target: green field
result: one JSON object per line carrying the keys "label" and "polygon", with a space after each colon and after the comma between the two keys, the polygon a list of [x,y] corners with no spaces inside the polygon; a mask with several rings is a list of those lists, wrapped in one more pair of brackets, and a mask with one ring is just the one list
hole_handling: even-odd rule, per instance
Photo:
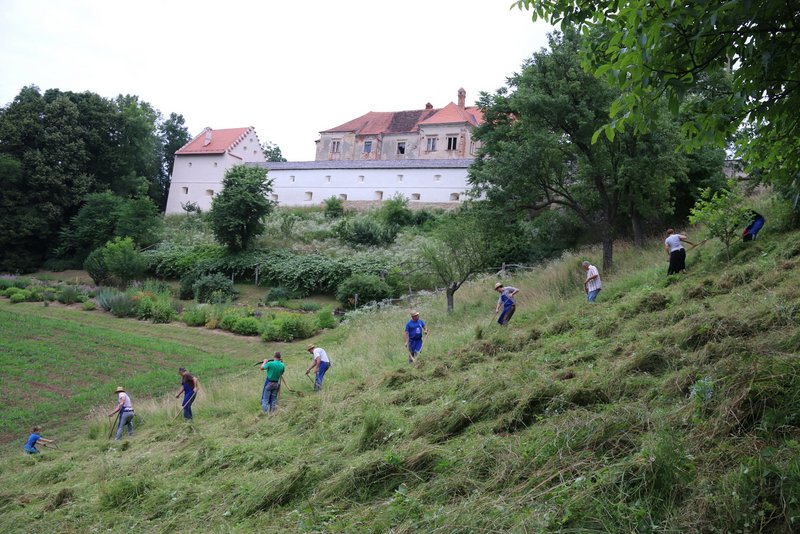
{"label": "green field", "polygon": [[[405,361],[401,335],[408,309],[387,308],[354,314],[346,324],[315,339],[334,361],[322,394],[314,394],[303,372],[309,358],[303,342],[283,346],[292,392],[283,391],[278,415],[261,417],[258,400],[264,375],[251,363],[273,348],[260,342],[174,325],[157,325],[61,307],[0,302],[3,324],[3,425],[16,441],[4,445],[0,471],[0,530],[4,532],[180,532],[480,532],[795,532],[800,516],[800,233],[764,234],[756,242],[735,244],[730,262],[713,242],[689,251],[688,273],[668,278],[660,241],[641,251],[621,244],[615,249],[616,272],[603,274],[604,289],[594,306],[583,301],[579,260],[598,258],[598,251],[586,250],[507,281],[521,290],[517,314],[505,330],[494,323],[494,279],[477,280],[457,292],[455,313],[447,316],[443,296],[418,299],[408,305],[420,310],[431,331],[420,361],[412,368]],[[120,443],[107,440],[108,419],[91,408],[108,405],[113,387],[124,380],[137,408],[137,435]],[[178,390],[174,367],[184,364],[197,371],[205,387],[191,424],[175,420],[176,400],[160,393]],[[27,424],[46,421],[45,436],[58,438],[62,448],[31,457],[21,454]],[[64,390],[52,393],[34,384],[53,382]]]}

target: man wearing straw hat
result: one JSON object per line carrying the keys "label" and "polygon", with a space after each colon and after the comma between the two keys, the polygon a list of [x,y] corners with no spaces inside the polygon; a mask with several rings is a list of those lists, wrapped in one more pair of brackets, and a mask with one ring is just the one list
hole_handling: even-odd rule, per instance
{"label": "man wearing straw hat", "polygon": [[330,366],[330,361],[325,350],[321,348],[317,348],[314,344],[308,344],[307,351],[312,354],[313,360],[312,365],[307,370],[305,374],[307,375],[316,368],[316,378],[314,388],[315,391],[320,391],[324,376]]}
{"label": "man wearing straw hat", "polygon": [[129,437],[132,437],[134,428],[132,421],[134,414],[130,398],[127,394],[122,386],[118,386],[115,391],[118,396],[118,403],[115,409],[109,415],[110,418],[119,412],[119,421],[118,428],[116,433],[115,440],[120,440],[123,432],[123,427],[127,426]]}
{"label": "man wearing straw hat", "polygon": [[404,333],[405,343],[409,353],[409,363],[414,363],[417,356],[422,351],[423,341],[423,334],[428,336],[428,330],[424,321],[419,319],[419,311],[411,311],[411,318],[406,324]]}

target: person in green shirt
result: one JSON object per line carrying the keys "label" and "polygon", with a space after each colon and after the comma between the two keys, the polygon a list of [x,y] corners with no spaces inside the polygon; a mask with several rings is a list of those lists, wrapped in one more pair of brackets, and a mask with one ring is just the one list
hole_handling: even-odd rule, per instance
{"label": "person in green shirt", "polygon": [[263,413],[277,411],[278,394],[280,389],[281,380],[285,386],[287,390],[292,391],[285,380],[284,374],[285,370],[285,365],[282,361],[282,357],[280,352],[275,352],[272,360],[264,359],[262,363],[262,369],[266,371],[266,379],[263,390],[261,402]]}

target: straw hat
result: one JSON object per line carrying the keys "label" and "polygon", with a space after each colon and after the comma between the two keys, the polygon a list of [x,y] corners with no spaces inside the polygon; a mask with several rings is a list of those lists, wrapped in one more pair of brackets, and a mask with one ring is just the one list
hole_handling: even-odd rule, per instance
{"label": "straw hat", "polygon": [[316,348],[314,344],[310,344],[307,346],[307,350],[309,351],[312,350]]}
{"label": "straw hat", "polygon": [[503,287],[503,284],[499,282],[495,284],[494,288],[495,290],[499,288]]}
{"label": "straw hat", "polygon": [[419,316],[419,312],[415,310],[410,313],[411,317],[418,316]]}
{"label": "straw hat", "polygon": [[117,386],[115,393],[118,393],[125,392],[124,388],[121,386]]}

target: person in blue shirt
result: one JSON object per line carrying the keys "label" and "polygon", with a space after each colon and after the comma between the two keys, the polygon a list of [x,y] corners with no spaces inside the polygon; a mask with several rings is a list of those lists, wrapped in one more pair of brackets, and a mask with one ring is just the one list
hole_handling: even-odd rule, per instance
{"label": "person in blue shirt", "polygon": [[40,451],[36,448],[36,444],[41,441],[45,447],[47,443],[53,443],[55,440],[46,439],[40,436],[39,433],[41,431],[41,427],[37,426],[33,426],[32,433],[29,437],[24,447],[24,451],[28,454],[38,454]]}
{"label": "person in blue shirt", "polygon": [[406,324],[404,333],[405,343],[409,353],[409,363],[414,363],[416,358],[422,350],[423,342],[423,334],[428,335],[428,330],[424,321],[419,319],[419,313],[416,311],[411,311],[411,318]]}
{"label": "person in blue shirt", "polygon": [[182,389],[176,394],[176,398],[180,397],[181,392],[184,394],[182,405],[184,420],[188,421],[192,419],[193,415],[191,407],[196,398],[199,387],[199,380],[187,371],[184,367],[180,367],[178,372],[181,377],[181,383]]}

